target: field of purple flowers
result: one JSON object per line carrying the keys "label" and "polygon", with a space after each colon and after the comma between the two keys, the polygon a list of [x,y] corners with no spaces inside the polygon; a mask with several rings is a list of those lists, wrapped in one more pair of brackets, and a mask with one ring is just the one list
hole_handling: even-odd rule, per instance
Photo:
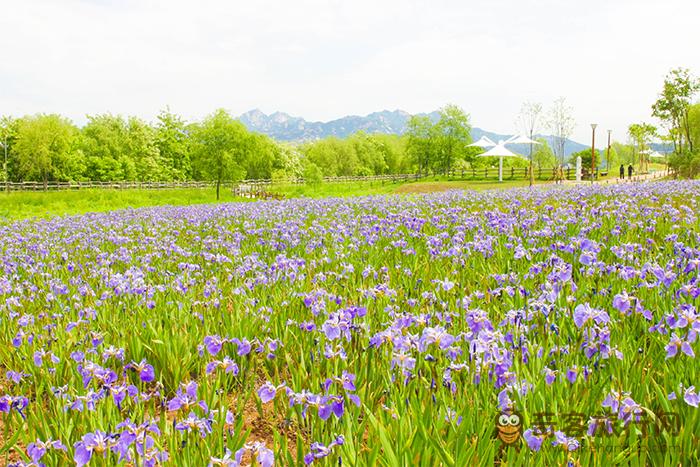
{"label": "field of purple flowers", "polygon": [[153,208],[21,222],[1,226],[0,319],[0,452],[3,464],[26,465],[322,465],[523,465],[610,465],[614,462],[689,466],[700,464],[699,365],[700,299],[700,183],[665,182],[639,185],[489,192],[454,192],[416,197],[372,197]]}

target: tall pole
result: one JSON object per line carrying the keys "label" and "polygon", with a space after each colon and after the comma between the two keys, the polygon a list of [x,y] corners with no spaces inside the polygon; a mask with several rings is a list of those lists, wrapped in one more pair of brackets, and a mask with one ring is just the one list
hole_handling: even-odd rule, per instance
{"label": "tall pole", "polygon": [[[530,143],[530,150],[529,157],[530,161],[529,166],[529,185],[531,189],[534,184],[533,161],[533,155],[532,153],[533,149],[533,145],[534,144]],[[530,133],[530,140],[532,141],[533,132],[531,128]]]}
{"label": "tall pole", "polygon": [[609,164],[610,162],[610,158],[611,138],[611,131],[613,130],[608,129],[607,131],[608,135],[607,152],[606,156],[607,164],[607,169],[606,169],[609,173],[610,168]]}
{"label": "tall pole", "polygon": [[5,132],[5,137],[3,146],[4,148],[4,162],[3,169],[4,167],[4,172],[5,192],[9,192],[8,178],[7,167],[7,132]]}
{"label": "tall pole", "polygon": [[592,150],[591,171],[591,183],[595,182],[594,181],[595,165],[595,131],[597,124],[593,123],[592,125],[591,123],[592,133]]}

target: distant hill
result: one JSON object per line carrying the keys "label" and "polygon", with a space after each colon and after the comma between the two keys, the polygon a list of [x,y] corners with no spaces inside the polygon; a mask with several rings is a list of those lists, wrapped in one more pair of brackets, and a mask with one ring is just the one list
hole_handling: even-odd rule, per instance
{"label": "distant hill", "polygon": [[[249,130],[265,134],[279,141],[310,141],[331,136],[343,138],[358,132],[393,134],[402,135],[406,130],[406,125],[412,114],[401,110],[375,112],[365,116],[347,116],[326,122],[313,122],[281,112],[275,112],[268,115],[259,110],[255,109],[242,114],[239,119]],[[505,140],[512,136],[490,132],[474,127],[472,131],[472,138],[476,140],[483,136],[487,136],[494,141]],[[566,156],[590,147],[568,139],[565,148]],[[509,148],[517,153],[528,155],[529,151],[529,145],[514,145]],[[439,113],[435,111],[430,113],[418,115],[426,115],[434,122],[439,121]],[[546,135],[538,135],[537,138],[544,138],[553,148],[553,137]]]}

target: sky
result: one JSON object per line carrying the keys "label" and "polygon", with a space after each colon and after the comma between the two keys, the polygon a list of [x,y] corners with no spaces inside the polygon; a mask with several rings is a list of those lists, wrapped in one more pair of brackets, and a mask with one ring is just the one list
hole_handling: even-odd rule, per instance
{"label": "sky", "polygon": [[[628,124],[645,121],[657,124],[650,111],[669,69],[683,67],[700,76],[700,0],[548,0],[430,1],[408,0],[285,0],[212,1],[84,0],[0,0],[0,116],[58,112],[81,125],[89,115],[105,113],[136,115],[150,121],[166,106],[189,120],[199,120],[219,107],[236,116],[256,107],[267,113],[281,111],[310,120],[324,121],[352,114],[363,115],[376,111],[400,109],[413,113],[433,111],[447,104],[456,104],[469,114],[472,125],[499,133],[517,133],[516,117],[524,101],[540,102],[546,110],[561,95],[572,108],[576,123],[573,139],[590,145],[590,123],[598,123],[598,134],[612,129],[613,139],[624,141]],[[542,124],[541,133],[550,133]]]}

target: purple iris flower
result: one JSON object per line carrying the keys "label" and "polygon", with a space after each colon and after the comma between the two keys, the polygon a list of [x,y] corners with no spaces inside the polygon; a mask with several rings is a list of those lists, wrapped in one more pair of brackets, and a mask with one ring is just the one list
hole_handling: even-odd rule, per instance
{"label": "purple iris flower", "polygon": [[185,431],[190,432],[194,430],[198,430],[202,438],[205,438],[212,431],[211,426],[212,422],[210,419],[198,417],[194,412],[190,412],[187,418],[175,424],[175,428],[180,431]]}
{"label": "purple iris flower", "polygon": [[513,402],[510,398],[508,394],[507,389],[504,389],[498,393],[498,404],[501,411],[505,411],[513,408]]}
{"label": "purple iris flower", "polygon": [[29,403],[29,399],[23,396],[18,396],[6,395],[1,397],[0,398],[0,412],[9,413],[13,410],[17,411],[24,420],[25,417],[24,410]]}
{"label": "purple iris flower", "polygon": [[613,307],[623,314],[627,314],[627,313],[631,308],[632,297],[629,296],[625,290],[621,293],[616,295],[613,299]]}
{"label": "purple iris flower", "polygon": [[138,363],[132,361],[127,367],[132,369],[138,373],[139,377],[142,382],[152,382],[155,378],[155,374],[153,366],[147,363],[145,359]]}
{"label": "purple iris flower", "polygon": [[49,439],[46,441],[42,441],[37,439],[36,441],[27,445],[27,455],[31,458],[33,462],[38,464],[41,459],[46,453],[49,449],[66,451],[67,449],[65,445],[58,440],[53,440]]}
{"label": "purple iris flower", "polygon": [[686,389],[684,393],[684,401],[689,405],[697,408],[700,403],[700,395],[697,394],[694,385]]}
{"label": "purple iris flower", "polygon": [[208,352],[212,355],[217,355],[222,348],[224,343],[227,342],[227,339],[223,339],[217,335],[213,335],[211,336],[206,336],[204,339],[204,345]]}
{"label": "purple iris flower", "polygon": [[575,438],[566,436],[562,431],[557,431],[554,433],[555,439],[552,443],[553,446],[559,446],[559,445],[563,446],[565,450],[569,451],[573,451],[577,450],[580,446],[579,441]]}
{"label": "purple iris flower", "polygon": [[240,456],[234,457],[232,452],[227,448],[225,451],[225,455],[221,458],[211,457],[207,467],[240,467],[242,460],[242,451]]}
{"label": "purple iris flower", "polygon": [[119,385],[114,385],[109,387],[109,390],[117,407],[121,410],[121,405],[124,400],[128,397],[134,399],[138,394],[138,389],[133,385],[129,384],[125,382]]}
{"label": "purple iris flower", "polygon": [[263,403],[267,403],[271,401],[275,398],[277,391],[286,387],[285,383],[279,386],[275,386],[270,382],[268,381],[262,385],[258,390],[258,395]]}
{"label": "purple iris flower", "polygon": [[547,385],[550,385],[554,383],[556,379],[557,373],[558,372],[547,367],[544,369],[545,373],[545,381]]}
{"label": "purple iris flower", "polygon": [[190,410],[190,408],[196,405],[200,406],[203,410],[207,411],[207,406],[206,402],[202,400],[198,400],[197,391],[198,393],[198,386],[196,382],[190,381],[189,383],[183,384],[178,389],[175,396],[168,402],[167,407],[168,411]]}
{"label": "purple iris flower", "polygon": [[340,445],[344,445],[344,438],[342,435],[335,438],[327,447],[321,443],[317,442],[310,444],[311,452],[304,456],[304,463],[308,465],[312,464],[315,460],[327,457],[332,453],[334,447]]}
{"label": "purple iris flower", "polygon": [[101,431],[96,431],[93,433],[89,433],[83,436],[81,440],[75,443],[75,452],[74,457],[77,467],[81,467],[89,463],[94,453],[96,455],[102,454],[104,458],[115,445],[114,440],[115,436]]}
{"label": "purple iris flower", "polygon": [[207,364],[206,369],[206,374],[210,374],[219,368],[224,369],[225,373],[229,374],[230,372],[233,376],[237,376],[239,372],[239,368],[237,364],[227,356],[222,360],[215,360]]}
{"label": "purple iris flower", "polygon": [[591,308],[587,302],[586,304],[579,304],[574,310],[574,322],[578,328],[583,327],[588,321],[594,321],[598,324],[610,323],[610,318],[606,311]]}
{"label": "purple iris flower", "polygon": [[243,456],[246,452],[251,452],[260,466],[263,467],[272,467],[274,464],[274,455],[273,451],[267,448],[263,442],[254,442],[252,443],[247,443],[240,449],[236,452],[234,456],[239,465],[241,464]]}
{"label": "purple iris flower", "polygon": [[690,343],[686,340],[682,340],[677,334],[673,333],[671,339],[669,343],[665,348],[666,352],[666,359],[672,358],[678,354],[679,350],[683,352],[686,355],[694,358],[695,356],[693,349]]}
{"label": "purple iris flower", "polygon": [[529,449],[536,452],[540,450],[543,442],[543,436],[536,434],[532,429],[528,429],[523,432],[523,437],[528,445]]}
{"label": "purple iris flower", "polygon": [[19,384],[22,380],[30,375],[26,373],[21,372],[17,372],[10,370],[9,369],[6,373],[6,379],[11,382],[15,384]]}

